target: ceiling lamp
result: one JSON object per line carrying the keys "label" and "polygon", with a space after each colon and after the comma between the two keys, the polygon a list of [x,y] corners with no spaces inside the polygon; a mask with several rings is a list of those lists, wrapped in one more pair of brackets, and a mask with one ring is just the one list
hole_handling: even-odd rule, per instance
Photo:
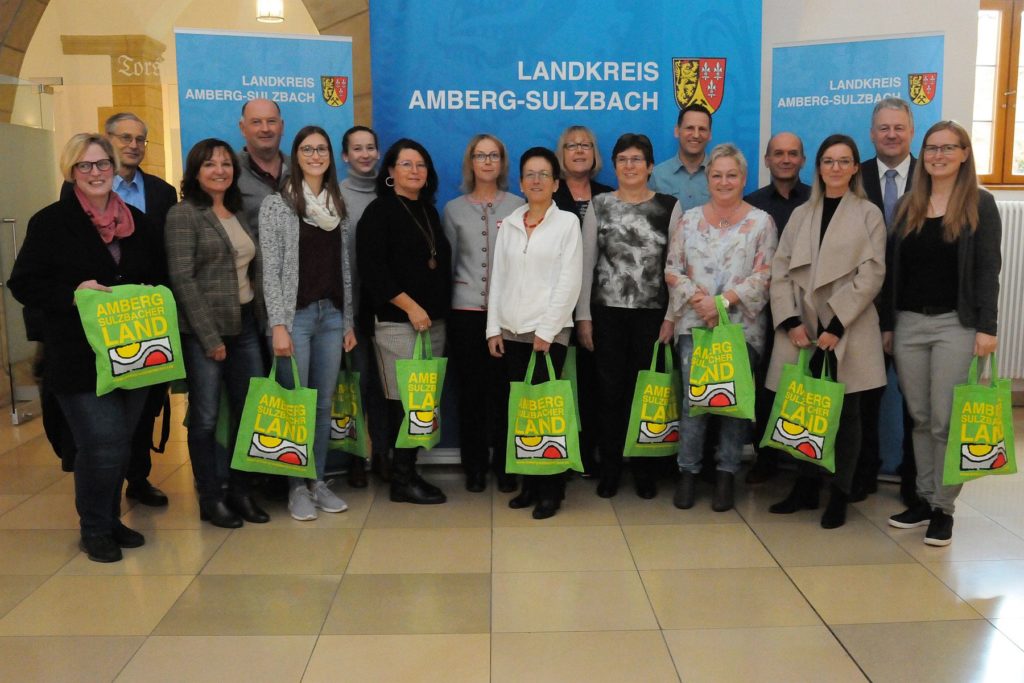
{"label": "ceiling lamp", "polygon": [[265,23],[280,23],[284,21],[283,0],[257,0],[257,21]]}

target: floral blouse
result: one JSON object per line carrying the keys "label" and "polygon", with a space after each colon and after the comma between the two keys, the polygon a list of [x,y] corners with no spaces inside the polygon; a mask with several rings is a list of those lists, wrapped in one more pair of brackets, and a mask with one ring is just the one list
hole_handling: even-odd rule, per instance
{"label": "floral blouse", "polygon": [[770,215],[754,207],[741,221],[726,228],[713,227],[705,219],[702,206],[686,210],[673,227],[668,247],[665,274],[669,290],[669,305],[666,318],[676,322],[676,334],[690,334],[691,328],[705,326],[703,321],[687,302],[700,290],[716,296],[732,289],[739,297],[739,303],[728,310],[730,321],[744,326],[747,343],[760,353],[765,345],[765,307],[768,303],[771,263],[778,241],[776,229]]}

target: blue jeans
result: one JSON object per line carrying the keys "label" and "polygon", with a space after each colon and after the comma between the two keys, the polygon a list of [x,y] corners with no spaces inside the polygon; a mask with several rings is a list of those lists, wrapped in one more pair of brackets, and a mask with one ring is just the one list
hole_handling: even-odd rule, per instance
{"label": "blue jeans", "polygon": [[[328,299],[323,299],[296,311],[290,332],[299,373],[299,379],[302,386],[317,390],[317,404],[313,452],[318,481],[323,479],[329,446],[331,409],[343,352],[344,321],[342,312]],[[277,381],[285,388],[294,388],[290,362],[277,362]],[[302,478],[291,478],[293,487],[303,482]]]}
{"label": "blue jeans", "polygon": [[[743,419],[704,414],[689,416],[689,402],[685,388],[688,384],[693,350],[693,337],[688,334],[680,334],[677,341],[683,390],[680,402],[680,436],[679,451],[677,460],[680,470],[697,474],[701,471],[702,457],[705,434],[709,418],[719,419],[719,437],[718,448],[716,452],[717,470],[734,474],[740,469],[743,445],[749,441],[751,422]],[[757,366],[758,354],[748,345],[748,351],[752,368]]]}
{"label": "blue jeans", "polygon": [[[227,349],[225,361],[214,361],[208,357],[198,338],[191,334],[182,334],[182,345],[189,391],[189,425],[187,438],[191,463],[201,502],[213,501],[222,498],[224,486],[231,480],[232,487],[241,493],[245,492],[246,475],[230,470],[230,462],[250,379],[263,374],[259,330],[250,305],[242,308],[242,330],[238,335],[221,337]],[[219,409],[222,383],[226,390],[230,411],[230,434],[232,438],[226,450],[216,444],[215,431]]]}
{"label": "blue jeans", "polygon": [[114,530],[120,516],[120,495],[125,473],[130,458],[132,437],[149,391],[148,387],[134,390],[116,390],[103,396],[96,396],[94,391],[75,393],[58,393],[57,397],[77,447],[74,471],[76,506],[79,516],[82,536],[108,535]]}

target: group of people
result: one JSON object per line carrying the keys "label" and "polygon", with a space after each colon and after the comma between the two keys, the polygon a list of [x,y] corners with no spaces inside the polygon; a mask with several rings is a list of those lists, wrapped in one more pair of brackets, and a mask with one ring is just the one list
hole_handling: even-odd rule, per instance
{"label": "group of people", "polygon": [[[745,197],[748,162],[732,143],[709,148],[713,115],[696,105],[682,109],[675,124],[678,152],[658,165],[648,136],[625,132],[611,147],[616,188],[595,181],[603,163],[593,131],[574,125],[563,131],[554,150],[534,146],[519,155],[520,196],[508,190],[510,155],[497,136],[476,134],[464,149],[461,194],[437,211],[438,174],[424,145],[402,137],[380,155],[375,131],[356,125],[339,141],[348,176],[340,182],[331,137],[316,125],[299,129],[286,156],[280,148],[285,123],[275,102],[254,99],[243,106],[239,126],[246,145],[238,154],[224,139],[204,139],[188,151],[177,205],[152,199],[151,186],[170,187],[138,169],[146,148],[146,124],[129,112],[111,117],[104,134],[74,135],[60,159],[66,184],[60,200],[34,215],[10,280],[11,292],[38,317],[46,360],[43,383],[70,427],[76,453],[74,471],[83,550],[95,561],[115,561],[145,538],[119,521],[120,494],[138,432],[153,433],[147,404],[160,404],[167,387],[95,393],[95,365],[73,302],[75,289],[169,283],[177,303],[189,394],[188,446],[204,521],[229,528],[270,519],[253,496],[250,475],[233,470],[215,435],[222,384],[236,433],[250,377],[267,374],[275,358],[279,383],[291,387],[293,358],[301,385],[318,390],[313,445],[316,479],[288,481],[288,512],[299,521],[347,508],[325,481],[332,399],[343,354],[351,353],[360,372],[372,437],[374,470],[389,481],[392,502],[443,504],[446,494],[416,471],[417,448],[392,448],[403,415],[396,361],[411,357],[417,335],[428,334],[434,350],[448,349],[458,402],[459,443],[467,491],[485,491],[489,470],[512,508],[531,508],[536,520],[554,516],[565,498],[565,475],[515,477],[505,472],[509,381],[522,381],[532,353],[547,354],[560,375],[570,346],[575,346],[584,476],[598,476],[597,495],[608,498],[618,493],[633,386],[657,342],[674,343],[686,387],[695,328],[718,325],[720,306],[742,328],[758,387],[758,421],[689,414],[689,397],[682,397],[677,458],[628,458],[636,495],[653,499],[662,474],[677,473],[673,503],[682,510],[695,505],[702,470],[714,468],[712,509],[730,510],[744,445],[759,442],[783,366],[813,348],[812,371],[827,363],[846,390],[836,445],[836,470],[821,525],[833,529],[845,522],[847,504],[872,492],[878,469],[878,412],[890,357],[894,357],[914,438],[903,474],[916,470],[916,482],[903,491],[907,508],[889,521],[904,528],[928,525],[925,543],[949,544],[957,489],[941,483],[953,385],[965,381],[971,359],[995,350],[1001,226],[992,196],[978,187],[970,139],[959,123],[940,121],[926,132],[918,159],[909,153],[914,124],[908,103],[892,97],[876,105],[870,132],[878,156],[864,162],[852,137],[831,134],[818,148],[810,187],[798,178],[806,159],[800,138],[785,131],[770,138],[764,158],[771,184]],[[820,468],[800,463],[792,492],[770,510],[782,514],[819,507]],[[760,482],[775,473],[776,455],[760,447],[747,482]],[[143,504],[166,504],[166,497],[143,477],[128,485]],[[350,486],[367,486],[363,461],[348,465]]]}

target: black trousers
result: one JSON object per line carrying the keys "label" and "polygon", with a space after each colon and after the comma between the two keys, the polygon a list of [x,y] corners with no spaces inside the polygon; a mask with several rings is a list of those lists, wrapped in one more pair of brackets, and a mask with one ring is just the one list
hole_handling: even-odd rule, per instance
{"label": "black trousers", "polygon": [[[504,467],[504,442],[500,440],[501,425],[507,418],[507,400],[508,384],[504,362],[490,355],[485,336],[487,312],[481,311],[453,310],[446,320],[448,349],[450,362],[449,369],[453,371],[456,389],[460,454],[463,467],[467,473],[484,473],[490,466],[496,472]],[[493,447],[493,461],[490,454]]]}
{"label": "black trousers", "polygon": [[600,416],[599,385],[596,365],[595,354],[572,341],[576,348],[576,367],[578,396],[581,427],[580,440],[581,459],[585,470],[588,474],[596,473],[598,467],[600,427],[601,420]]}
{"label": "black trousers", "polygon": [[[506,375],[506,389],[504,393],[504,414],[507,418],[501,421],[502,445],[507,439],[507,421],[509,394],[508,382],[523,381],[532,352],[532,344],[506,341],[504,343],[504,354],[503,358]],[[553,475],[523,475],[522,492],[527,493],[532,492],[536,499],[563,500],[565,485],[565,473]],[[561,373],[564,364],[567,348],[559,344],[552,344],[549,351],[556,377]],[[549,378],[546,364],[540,356],[534,375],[534,384],[555,378]],[[500,452],[504,464],[505,449],[504,444]]]}
{"label": "black trousers", "polygon": [[[665,313],[664,309],[631,309],[592,305],[593,333],[599,388],[601,431],[600,445],[602,478],[618,480],[621,472],[626,431],[638,372],[649,367],[654,344],[658,338]],[[661,464],[662,458],[635,458],[631,464],[635,480],[650,480]]]}
{"label": "black trousers", "polygon": [[155,424],[162,411],[169,386],[168,384],[160,384],[149,388],[138,423],[132,438],[131,455],[127,468],[125,480],[130,484],[140,483],[148,479],[152,466],[151,451],[153,443],[153,433]]}

